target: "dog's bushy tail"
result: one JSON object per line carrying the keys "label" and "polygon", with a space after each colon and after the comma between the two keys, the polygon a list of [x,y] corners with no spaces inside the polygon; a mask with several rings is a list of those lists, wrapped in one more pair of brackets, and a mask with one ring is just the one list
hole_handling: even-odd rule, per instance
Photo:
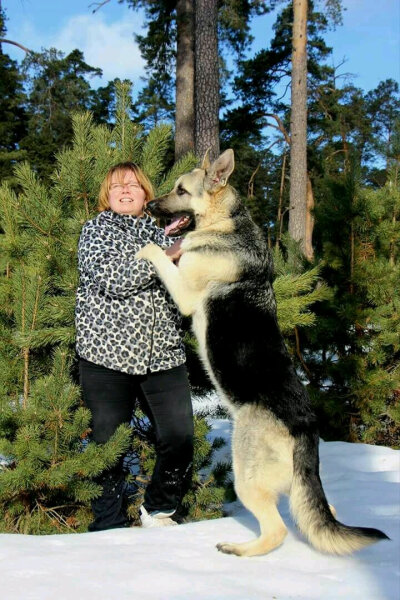
{"label": "dog's bushy tail", "polygon": [[318,446],[319,440],[316,432],[296,437],[293,458],[293,477],[290,495],[290,506],[291,512],[300,530],[315,548],[323,552],[342,555],[351,553],[368,545],[383,539],[390,539],[381,531],[373,528],[353,527],[342,524],[334,518],[325,496],[319,475],[319,469]]}

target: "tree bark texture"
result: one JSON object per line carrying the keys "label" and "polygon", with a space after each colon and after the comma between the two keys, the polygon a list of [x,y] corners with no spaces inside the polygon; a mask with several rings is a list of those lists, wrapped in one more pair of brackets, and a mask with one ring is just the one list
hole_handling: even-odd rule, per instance
{"label": "tree bark texture", "polygon": [[290,163],[290,197],[289,232],[293,239],[300,242],[302,251],[306,253],[307,194],[307,47],[307,18],[308,0],[293,0],[293,41],[292,64],[291,99],[291,128]]}
{"label": "tree bark texture", "polygon": [[193,0],[178,0],[176,5],[177,17],[177,49],[176,72],[176,105],[175,128],[175,160],[178,160],[183,155],[190,151],[194,152],[195,144],[194,112],[194,15]]}
{"label": "tree bark texture", "polygon": [[217,0],[195,0],[195,153],[200,159],[210,147],[210,159],[212,160],[218,157],[219,153],[219,68],[217,23],[218,13]]}
{"label": "tree bark texture", "polygon": [[311,180],[309,176],[307,176],[307,191],[306,214],[305,241],[304,248],[304,253],[306,257],[309,261],[312,261],[314,257],[314,252],[312,242],[312,237],[314,225],[314,205],[315,205],[313,192]]}

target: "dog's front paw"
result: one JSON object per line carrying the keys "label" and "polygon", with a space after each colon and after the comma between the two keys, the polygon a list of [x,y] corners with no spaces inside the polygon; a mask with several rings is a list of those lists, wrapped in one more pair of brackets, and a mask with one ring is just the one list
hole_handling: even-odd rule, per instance
{"label": "dog's front paw", "polygon": [[163,250],[158,246],[156,244],[150,243],[145,246],[138,251],[135,256],[136,259],[146,259],[150,261],[152,261],[161,253],[163,253]]}
{"label": "dog's front paw", "polygon": [[219,543],[215,546],[219,551],[224,553],[227,554],[233,554],[241,557],[241,553],[238,547],[238,545],[224,542],[223,543]]}

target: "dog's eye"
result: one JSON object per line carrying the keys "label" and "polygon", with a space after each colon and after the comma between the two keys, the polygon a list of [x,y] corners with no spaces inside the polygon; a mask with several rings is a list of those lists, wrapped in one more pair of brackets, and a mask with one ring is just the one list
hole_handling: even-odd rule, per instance
{"label": "dog's eye", "polygon": [[181,186],[180,185],[177,189],[177,195],[182,195],[187,194],[187,191]]}

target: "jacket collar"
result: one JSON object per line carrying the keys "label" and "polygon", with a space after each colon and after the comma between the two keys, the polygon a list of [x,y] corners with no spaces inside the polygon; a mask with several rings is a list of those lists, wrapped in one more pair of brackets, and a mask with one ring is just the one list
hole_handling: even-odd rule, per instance
{"label": "jacket collar", "polygon": [[154,218],[146,214],[142,217],[138,217],[131,215],[125,215],[117,213],[111,210],[106,210],[101,212],[98,218],[101,221],[110,223],[114,223],[125,229],[145,229],[149,226],[154,226],[156,223]]}

